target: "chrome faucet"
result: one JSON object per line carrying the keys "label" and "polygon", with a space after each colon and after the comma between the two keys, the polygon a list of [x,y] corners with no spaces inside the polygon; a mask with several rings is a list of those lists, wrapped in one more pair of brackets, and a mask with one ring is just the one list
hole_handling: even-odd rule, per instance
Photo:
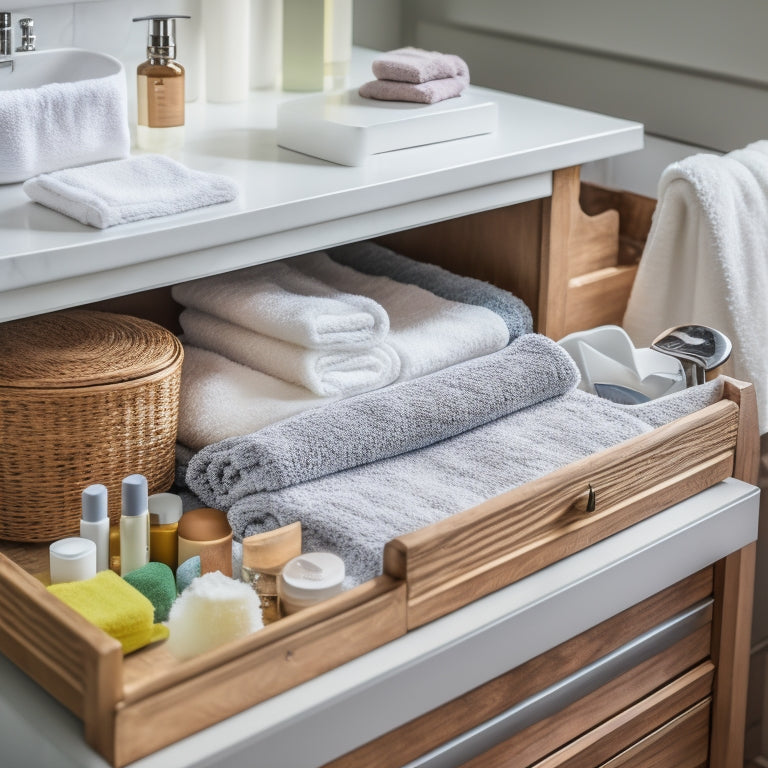
{"label": "chrome faucet", "polygon": [[23,18],[18,21],[21,28],[21,44],[15,49],[19,52],[35,51],[35,43],[36,37],[34,33],[34,22],[32,18]]}
{"label": "chrome faucet", "polygon": [[0,56],[10,56],[12,52],[12,33],[11,16],[10,12],[0,12]]}

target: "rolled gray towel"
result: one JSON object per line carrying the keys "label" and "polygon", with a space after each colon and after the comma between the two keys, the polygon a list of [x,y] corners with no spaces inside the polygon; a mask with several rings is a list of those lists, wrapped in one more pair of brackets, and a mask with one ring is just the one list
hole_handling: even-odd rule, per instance
{"label": "rolled gray towel", "polygon": [[[227,514],[237,538],[268,530],[299,520],[302,524],[304,551],[332,551],[344,559],[350,584],[360,583],[381,573],[384,546],[390,540],[466,509],[572,462],[653,429],[634,407],[621,406],[579,390],[574,390],[423,449],[354,468],[280,490],[253,494],[238,501]],[[652,414],[654,422],[661,422],[666,409],[666,422],[718,400],[715,387],[696,393],[691,389],[677,393]]]}
{"label": "rolled gray towel", "polygon": [[448,438],[575,388],[579,378],[578,369],[564,349],[543,335],[525,334],[498,352],[458,364],[429,375],[342,400],[297,415],[245,436],[229,438],[206,447],[190,459],[185,482],[209,506],[227,510],[238,500],[250,494],[287,487],[339,471],[418,449]]}
{"label": "rolled gray towel", "polygon": [[522,300],[511,293],[484,281],[455,274],[438,266],[419,262],[397,253],[371,240],[326,249],[326,253],[334,260],[369,275],[385,276],[400,282],[414,284],[446,299],[485,307],[501,316],[509,330],[511,340],[523,334],[533,332],[531,311]]}

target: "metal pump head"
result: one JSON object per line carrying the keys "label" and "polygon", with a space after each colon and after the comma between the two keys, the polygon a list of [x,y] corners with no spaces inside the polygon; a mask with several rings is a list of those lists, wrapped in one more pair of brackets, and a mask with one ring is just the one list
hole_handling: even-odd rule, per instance
{"label": "metal pump head", "polygon": [[175,18],[190,18],[189,15],[155,15],[132,18],[134,22],[141,21],[148,21],[147,53],[150,58],[175,59],[176,53]]}

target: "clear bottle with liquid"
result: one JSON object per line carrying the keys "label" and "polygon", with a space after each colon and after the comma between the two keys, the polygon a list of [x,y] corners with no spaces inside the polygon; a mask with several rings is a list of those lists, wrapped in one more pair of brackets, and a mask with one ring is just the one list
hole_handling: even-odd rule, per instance
{"label": "clear bottle with liquid", "polygon": [[302,542],[301,535],[301,522],[295,522],[284,527],[247,537],[242,540],[243,552],[241,580],[251,585],[259,597],[261,605],[264,624],[268,624],[280,618],[282,614],[278,593],[278,576],[284,564],[301,553]]}
{"label": "clear bottle with liquid", "polygon": [[185,102],[185,70],[176,60],[175,18],[191,18],[180,15],[156,15],[134,18],[133,21],[148,21],[147,60],[137,67],[137,111],[138,115],[136,139],[138,148],[149,151],[161,153],[182,147],[184,140]]}

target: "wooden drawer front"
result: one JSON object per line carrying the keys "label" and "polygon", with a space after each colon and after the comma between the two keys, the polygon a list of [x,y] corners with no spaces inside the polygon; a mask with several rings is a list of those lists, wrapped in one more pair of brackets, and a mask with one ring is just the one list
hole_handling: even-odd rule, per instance
{"label": "wooden drawer front", "polygon": [[[386,544],[384,559],[385,573],[408,582],[408,629],[431,621],[628,527],[729,477],[733,471],[735,444],[740,411],[734,402],[724,400],[693,414],[525,484],[480,505]],[[580,505],[590,484],[596,493],[595,512],[587,513]]]}
{"label": "wooden drawer front", "polygon": [[[426,755],[432,750],[439,751],[446,742],[460,739],[462,735],[501,715],[511,708],[631,642],[635,638],[675,618],[708,598],[713,590],[713,568],[707,568],[589,630],[453,701],[438,708],[328,764],[325,768],[398,768]],[[712,609],[705,609],[697,620],[689,624],[690,632],[667,651],[666,661],[657,658],[652,673],[660,686],[670,678],[708,657],[710,650],[709,623]],[[553,744],[547,735],[543,743]]]}
{"label": "wooden drawer front", "polygon": [[602,765],[600,768],[704,768],[708,760],[708,743],[711,703],[709,699],[705,699]]}
{"label": "wooden drawer front", "polygon": [[[715,667],[708,660],[659,688],[669,676],[684,669],[693,657],[689,640],[683,642],[649,660],[552,716],[540,721],[504,742],[464,764],[464,768],[578,768],[594,768],[691,706],[710,696]],[[566,745],[554,752],[550,751],[562,743]]]}

